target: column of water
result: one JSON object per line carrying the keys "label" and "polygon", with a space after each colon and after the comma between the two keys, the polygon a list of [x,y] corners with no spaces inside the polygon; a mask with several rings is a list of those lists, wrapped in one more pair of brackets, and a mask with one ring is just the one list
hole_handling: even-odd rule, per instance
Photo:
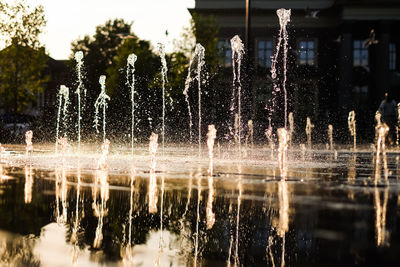
{"label": "column of water", "polygon": [[165,55],[165,47],[162,43],[158,43],[158,50],[160,55],[162,67],[161,66],[162,84],[162,143],[163,151],[164,153],[165,133],[165,86],[167,82],[168,84],[167,72],[168,70]]}
{"label": "column of water", "polygon": [[[244,46],[239,36],[235,35],[231,40],[232,58],[233,80],[233,90],[230,110],[235,114],[237,114],[238,118],[237,129],[237,140],[239,147],[239,152],[241,148],[241,85],[242,87],[240,78],[241,72],[240,73],[241,67],[241,63],[243,58],[244,52]],[[237,98],[237,109],[235,108],[236,100]],[[237,88],[237,96],[236,93],[236,86]]]}
{"label": "column of water", "polygon": [[81,91],[83,88],[82,74],[83,58],[83,51],[79,51],[75,53],[75,59],[77,63],[76,68],[77,73],[78,77],[78,86],[75,92],[78,96],[78,152],[80,152],[81,138]]}
{"label": "column of water", "polygon": [[127,83],[130,87],[131,91],[131,152],[133,156],[134,150],[134,139],[135,113],[135,63],[137,59],[136,55],[132,53],[128,56],[127,63],[127,71],[126,75],[127,79]]}

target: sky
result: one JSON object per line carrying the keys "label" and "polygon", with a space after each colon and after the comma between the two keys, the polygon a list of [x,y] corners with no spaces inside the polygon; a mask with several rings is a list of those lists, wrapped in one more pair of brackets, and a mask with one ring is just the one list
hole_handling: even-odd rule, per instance
{"label": "sky", "polygon": [[[179,38],[183,28],[189,26],[190,18],[190,14],[186,8],[194,7],[194,0],[60,0],[27,0],[28,6],[33,7],[39,4],[43,5],[47,21],[47,25],[45,31],[41,37],[41,41],[45,46],[50,56],[56,59],[67,59],[71,52],[70,50],[72,41],[82,37],[86,34],[93,35],[95,31],[96,26],[103,24],[109,19],[122,18],[128,22],[133,22],[132,30],[139,38],[151,41],[153,45],[159,42],[165,43],[167,52],[171,52],[173,47],[172,43],[173,39]],[[164,35],[168,29],[168,38]]]}

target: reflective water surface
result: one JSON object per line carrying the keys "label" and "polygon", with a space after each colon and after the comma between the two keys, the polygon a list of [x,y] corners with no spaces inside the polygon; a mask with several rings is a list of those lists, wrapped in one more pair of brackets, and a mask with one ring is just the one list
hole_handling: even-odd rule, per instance
{"label": "reflective water surface", "polygon": [[[157,152],[155,169],[151,168],[151,157],[144,146],[136,149],[133,160],[128,150],[111,149],[106,169],[97,170],[97,160],[100,156],[100,150],[91,154],[56,156],[44,149],[36,149],[30,157],[25,156],[24,147],[11,147],[1,156],[0,173],[0,265],[35,266],[266,266],[350,266],[358,265],[397,266],[400,259],[400,212],[399,151],[386,152],[388,170],[377,164],[372,150],[361,150],[356,153],[340,149],[336,154],[327,150],[289,150],[287,169],[282,177],[277,161],[278,155],[265,146],[246,150],[239,155],[238,151],[215,147],[213,163],[208,161],[207,152],[199,159],[197,148],[176,147]],[[387,175],[389,184],[384,181]]]}

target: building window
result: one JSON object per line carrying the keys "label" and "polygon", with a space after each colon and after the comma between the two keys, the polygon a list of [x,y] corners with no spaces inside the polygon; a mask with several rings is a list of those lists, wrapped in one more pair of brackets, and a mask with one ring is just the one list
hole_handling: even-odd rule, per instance
{"label": "building window", "polygon": [[389,70],[396,70],[396,47],[395,43],[390,43],[389,46]]}
{"label": "building window", "polygon": [[368,47],[363,47],[363,41],[361,40],[354,40],[353,45],[353,66],[369,67],[368,66]]}
{"label": "building window", "polygon": [[311,65],[311,66],[315,65],[315,57],[316,45],[315,41],[311,40],[302,40],[298,42],[299,52],[299,56],[298,61],[300,65]]}
{"label": "building window", "polygon": [[271,58],[273,54],[272,55],[273,52],[272,41],[261,40],[257,42],[257,56],[258,64],[259,66],[263,66],[267,68],[270,68],[271,66]]}
{"label": "building window", "polygon": [[221,63],[226,67],[230,67],[232,64],[232,53],[231,46],[229,40],[225,39],[226,40],[219,40],[217,46],[219,55],[220,55],[222,61]]}

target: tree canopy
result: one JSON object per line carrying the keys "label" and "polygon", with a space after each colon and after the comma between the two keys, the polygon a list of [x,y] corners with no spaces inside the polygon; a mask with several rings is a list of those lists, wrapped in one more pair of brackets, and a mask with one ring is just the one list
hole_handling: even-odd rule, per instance
{"label": "tree canopy", "polygon": [[44,83],[48,80],[43,73],[47,60],[44,47],[40,45],[39,36],[46,24],[43,7],[40,5],[32,9],[28,6],[24,0],[21,0],[13,5],[6,3],[0,2],[0,35],[4,37],[6,48],[0,51],[0,93],[2,101],[0,104],[6,111],[11,111],[15,113],[23,111],[30,103],[34,103],[37,97],[37,93],[42,92]]}

